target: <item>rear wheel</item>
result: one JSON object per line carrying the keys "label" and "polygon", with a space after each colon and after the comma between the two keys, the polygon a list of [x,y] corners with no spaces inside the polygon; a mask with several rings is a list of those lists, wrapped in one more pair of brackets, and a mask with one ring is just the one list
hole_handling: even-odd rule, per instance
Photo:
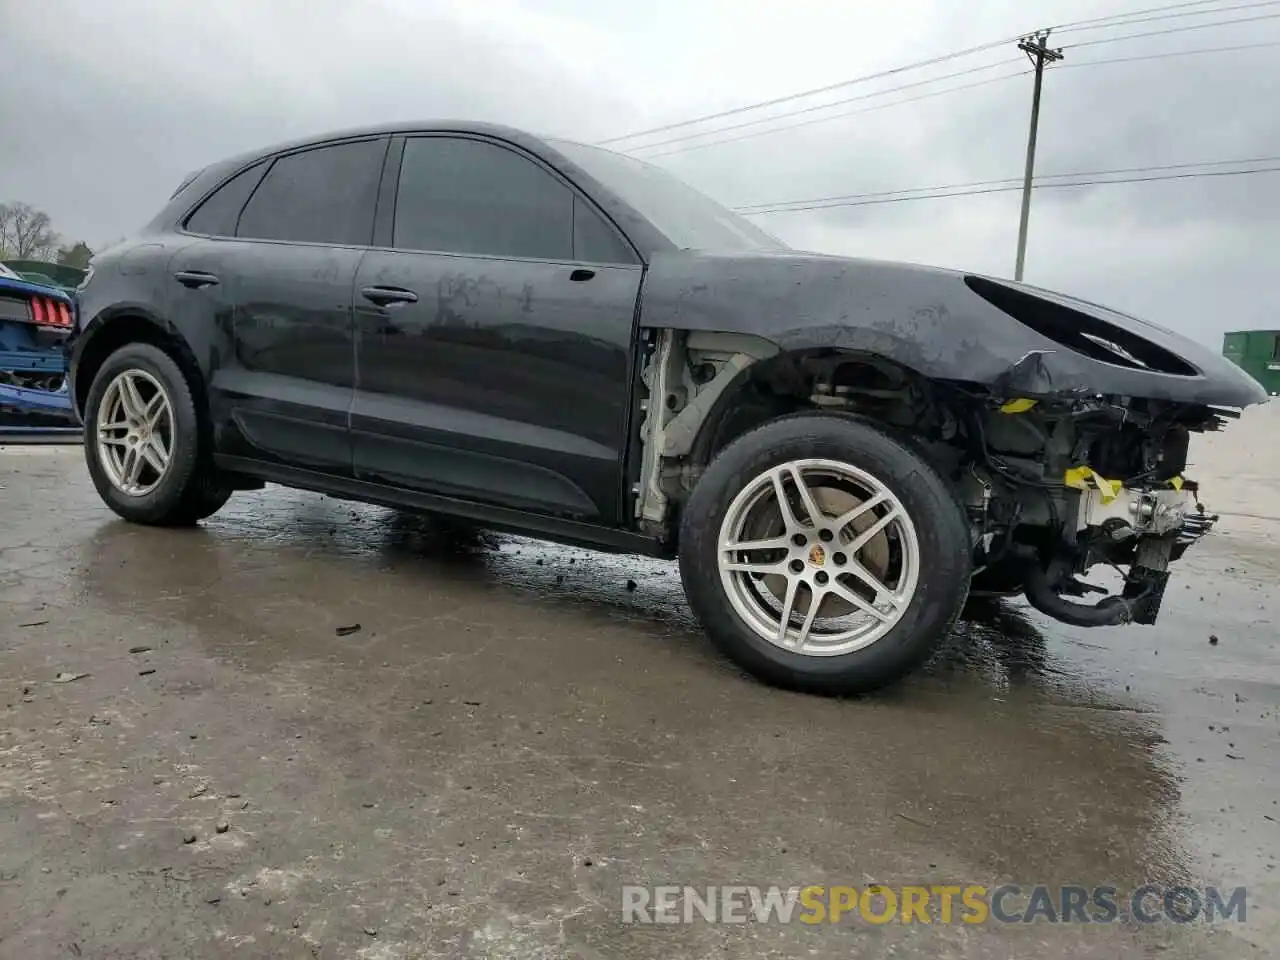
{"label": "rear wheel", "polygon": [[862,693],[894,682],[924,659],[953,622],[968,592],[971,556],[968,524],[948,485],[917,452],[870,423],[849,417],[804,414],[772,421],[736,440],[709,465],[683,512],[680,549],[681,573],[690,602],[711,638],[729,656],[758,677],[777,685],[823,693]]}
{"label": "rear wheel", "polygon": [[134,522],[157,525],[190,525],[215,513],[228,499],[232,489],[219,479],[210,462],[209,452],[200,448],[199,422],[188,382],[173,359],[152,344],[136,343],[121,347],[102,364],[90,389],[84,410],[86,463],[96,488],[106,504],[121,517]]}

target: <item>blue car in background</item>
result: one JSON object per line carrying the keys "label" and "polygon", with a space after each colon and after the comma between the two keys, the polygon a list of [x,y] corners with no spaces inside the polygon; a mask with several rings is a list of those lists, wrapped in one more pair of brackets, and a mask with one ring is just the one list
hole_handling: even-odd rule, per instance
{"label": "blue car in background", "polygon": [[66,385],[66,362],[63,345],[73,326],[75,309],[72,297],[61,289],[27,280],[0,263],[0,432],[56,429],[76,430],[75,421]]}

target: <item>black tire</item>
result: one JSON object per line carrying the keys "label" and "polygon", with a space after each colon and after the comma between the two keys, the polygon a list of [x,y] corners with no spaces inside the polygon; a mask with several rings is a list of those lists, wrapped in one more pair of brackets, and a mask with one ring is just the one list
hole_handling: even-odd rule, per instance
{"label": "black tire", "polygon": [[[679,547],[681,577],[692,609],[718,649],[757,678],[776,686],[829,695],[866,693],[893,683],[922,663],[953,624],[966,599],[973,567],[968,519],[947,483],[906,439],[896,438],[872,422],[857,417],[804,413],[772,420],[735,440],[710,463],[682,511]],[[867,472],[891,490],[911,518],[920,547],[920,565],[916,588],[900,619],[889,631],[866,647],[839,655],[813,656],[787,650],[762,637],[737,613],[721,582],[717,552],[720,528],[736,495],[764,471],[789,461],[810,458],[837,460]]]}
{"label": "black tire", "polygon": [[[210,451],[202,448],[200,424],[189,383],[175,361],[161,349],[149,343],[133,343],[122,347],[109,356],[99,369],[90,388],[84,411],[84,446],[87,466],[94,485],[105,504],[120,517],[135,523],[160,526],[189,526],[212,515],[226,503],[232,492],[230,486],[220,480],[212,465]],[[98,412],[108,387],[118,375],[129,370],[140,370],[150,375],[162,386],[169,400],[173,420],[172,449],[167,469],[156,487],[142,496],[132,496],[118,489],[101,462],[97,441]]]}

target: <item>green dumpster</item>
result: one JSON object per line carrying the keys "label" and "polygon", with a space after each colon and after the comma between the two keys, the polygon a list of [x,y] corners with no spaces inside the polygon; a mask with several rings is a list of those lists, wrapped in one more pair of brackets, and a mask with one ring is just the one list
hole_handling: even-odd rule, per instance
{"label": "green dumpster", "polygon": [[1225,333],[1222,352],[1225,357],[1235,363],[1256,379],[1271,396],[1280,395],[1280,330],[1252,330]]}

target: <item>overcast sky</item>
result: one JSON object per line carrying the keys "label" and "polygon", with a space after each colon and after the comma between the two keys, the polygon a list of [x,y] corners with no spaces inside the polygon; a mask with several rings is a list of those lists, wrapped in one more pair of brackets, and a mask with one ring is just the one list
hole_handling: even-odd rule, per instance
{"label": "overcast sky", "polygon": [[[0,200],[22,200],[49,211],[60,234],[98,246],[130,233],[155,213],[185,173],[226,155],[287,138],[355,124],[444,117],[484,119],[589,142],[856,77],[1050,25],[1167,4],[1170,0],[997,0],[993,2],[772,0],[324,0],[0,0]],[[1218,347],[1224,329],[1280,326],[1280,173],[1037,192],[1033,207],[1026,279],[1135,312]],[[1013,177],[1022,172],[1031,88],[1029,74],[874,112],[655,159],[730,206]],[[1046,78],[1037,172],[1046,174],[1280,155],[1280,51],[1280,47],[1051,71]],[[765,216],[755,220],[794,246],[842,254],[904,259],[1012,276],[1019,197],[1010,193]],[[1280,18],[1074,49],[1072,43],[1205,22],[1203,16],[1059,34],[1069,64],[1195,48],[1280,40]],[[994,51],[827,94],[842,99],[1021,56],[1012,43]],[[1014,72],[1018,63],[850,106],[850,110]],[[1280,5],[1218,13],[1218,20],[1280,13]],[[822,102],[821,98],[775,107],[773,113]],[[729,117],[720,124],[742,123],[769,112]],[[1205,6],[1239,6],[1247,0],[1218,0]]]}

